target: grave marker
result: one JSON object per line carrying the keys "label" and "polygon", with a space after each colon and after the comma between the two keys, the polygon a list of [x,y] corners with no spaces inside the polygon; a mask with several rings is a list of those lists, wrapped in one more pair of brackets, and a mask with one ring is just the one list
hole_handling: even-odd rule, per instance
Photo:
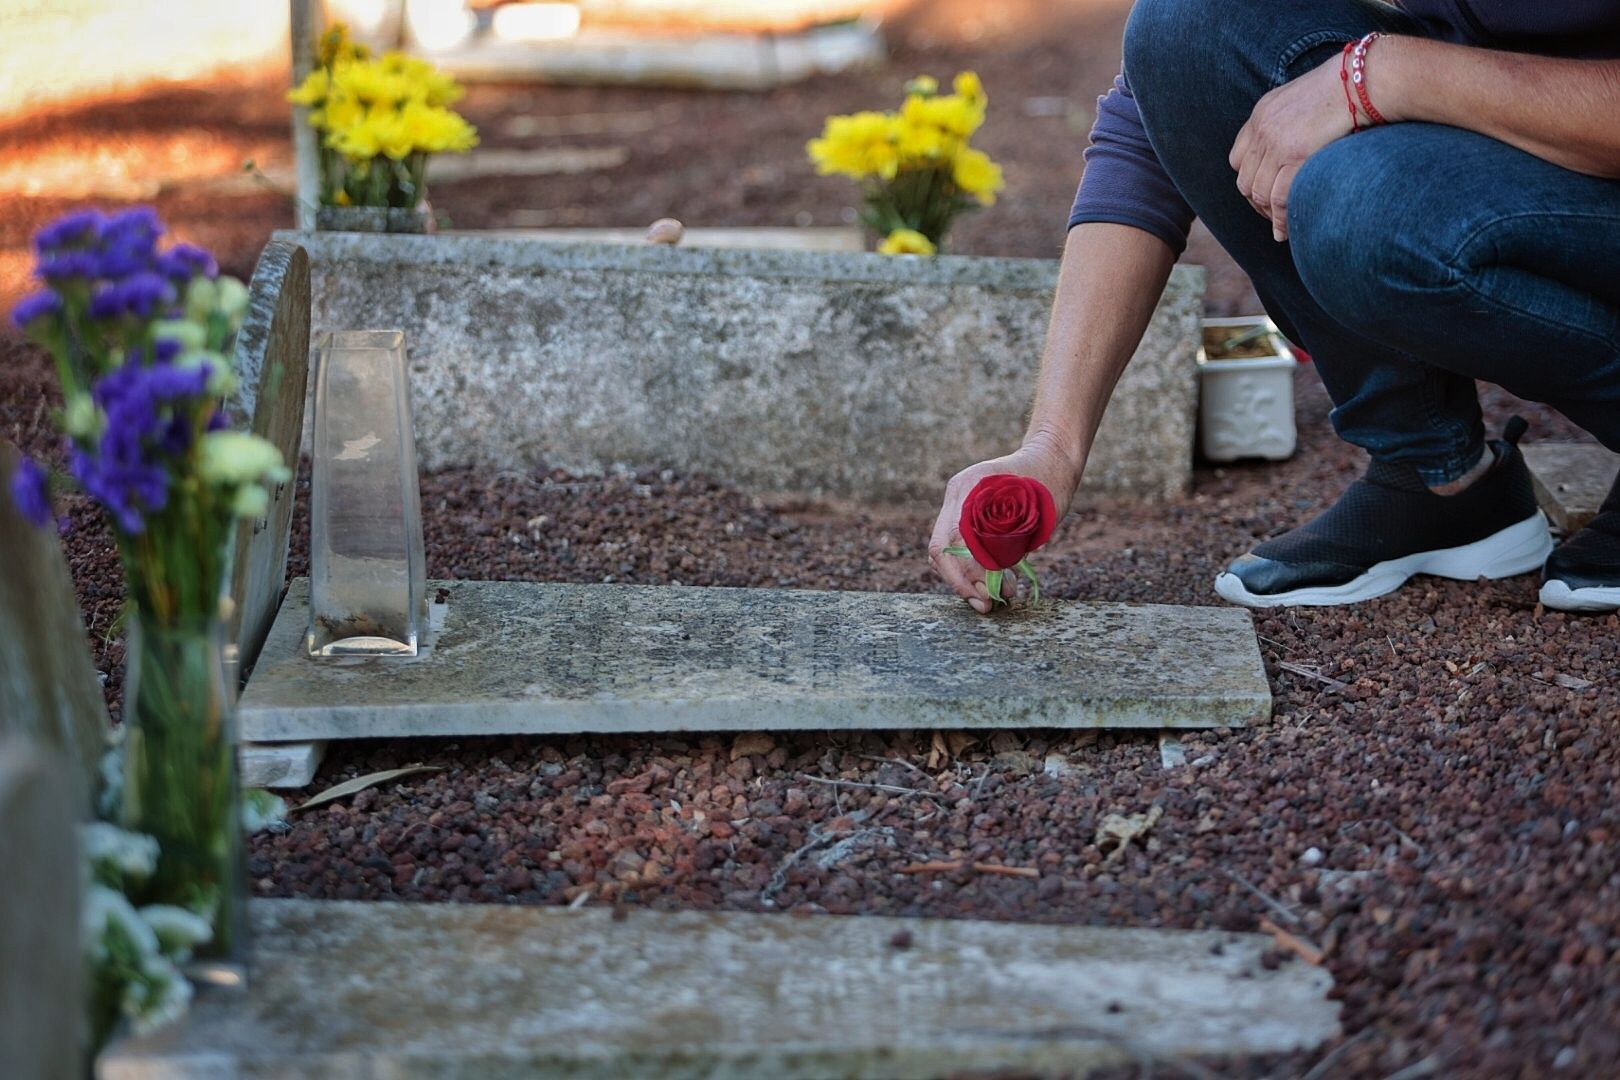
{"label": "grave marker", "polygon": [[451,581],[429,583],[447,596],[443,625],[418,659],[309,660],[303,649],[308,584],[295,580],[240,705],[243,737],[259,741],[442,735],[604,732],[1043,727],[1187,728],[1240,725],[1269,715],[1270,693],[1249,615],[1240,609],[1053,602],[983,618],[948,597],[844,592]]}
{"label": "grave marker", "polygon": [[23,518],[11,503],[10,484],[20,454],[12,444],[0,439],[0,551],[5,552],[5,565],[0,575],[0,736],[10,733],[26,736],[62,754],[76,774],[85,799],[93,789],[100,759],[105,749],[109,724],[100,682],[93,664],[73,582],[55,527],[37,527]]}
{"label": "grave marker", "polygon": [[0,1077],[34,1080],[79,1080],[81,1024],[84,1013],[84,966],[79,943],[79,866],[75,820],[81,815],[83,799],[68,760],[21,737],[0,737],[0,865],[7,869],[0,883]]}
{"label": "grave marker", "polygon": [[[262,252],[249,287],[249,310],[237,337],[235,360],[240,388],[230,407],[237,416],[252,416],[252,431],[276,444],[289,468],[297,473],[308,377],[310,299],[308,257],[298,246],[274,240]],[[265,518],[240,524],[237,535],[231,588],[235,625],[228,639],[235,642],[240,670],[251,670],[279,605],[285,582],[296,483],[291,481],[275,486]]]}
{"label": "grave marker", "polygon": [[100,1063],[100,1080],[319,1077],[339,1079],[512,1076],[627,1077],[932,1077],[994,1071],[1083,1075],[1100,1066],[1206,1055],[1272,1054],[1314,1047],[1340,1033],[1329,972],[1293,960],[1268,971],[1261,958],[1275,943],[1265,934],[997,924],[978,921],[589,909],[279,900],[251,904],[258,964],[244,997],[204,993],[178,1027],[112,1047]]}
{"label": "grave marker", "polygon": [[[253,431],[275,444],[296,474],[300,452],[308,386],[310,302],[308,257],[300,246],[274,240],[262,252],[249,286],[249,308],[236,342],[235,362],[239,377],[239,390],[229,406],[238,415],[251,415]],[[251,671],[278,609],[284,589],[292,520],[296,499],[295,481],[273,487],[266,517],[239,525],[233,563],[231,594],[233,601],[232,657],[239,672]],[[242,784],[247,787],[274,786],[298,787],[309,783],[321,759],[325,744],[282,748],[245,744],[239,752]]]}

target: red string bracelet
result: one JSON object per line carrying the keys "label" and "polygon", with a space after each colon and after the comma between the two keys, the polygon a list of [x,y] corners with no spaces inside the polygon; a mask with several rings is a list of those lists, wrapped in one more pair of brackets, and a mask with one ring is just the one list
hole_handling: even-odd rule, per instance
{"label": "red string bracelet", "polygon": [[1352,134],[1360,132],[1359,115],[1350,85],[1350,77],[1349,64],[1356,42],[1347,42],[1342,52],[1340,76],[1352,125]]}
{"label": "red string bracelet", "polygon": [[1372,44],[1384,35],[1376,31],[1366,35],[1356,43],[1352,52],[1350,80],[1354,87],[1362,108],[1375,126],[1387,123],[1385,119],[1373,105],[1368,91],[1365,67],[1368,53]]}

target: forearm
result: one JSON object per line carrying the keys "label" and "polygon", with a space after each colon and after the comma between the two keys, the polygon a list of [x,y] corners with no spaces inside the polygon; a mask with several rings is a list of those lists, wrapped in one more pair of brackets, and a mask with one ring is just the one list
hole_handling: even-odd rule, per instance
{"label": "forearm", "polygon": [[1620,177],[1620,61],[1563,59],[1475,48],[1407,36],[1384,37],[1374,45],[1367,59],[1367,88],[1374,104],[1388,121],[1424,121],[1454,126],[1485,134],[1571,170],[1603,177]]}
{"label": "forearm", "polygon": [[1078,224],[1068,233],[1026,443],[1049,443],[1068,460],[1077,481],[1114,387],[1141,340],[1168,279],[1175,255],[1162,239],[1135,227],[1096,222]]}

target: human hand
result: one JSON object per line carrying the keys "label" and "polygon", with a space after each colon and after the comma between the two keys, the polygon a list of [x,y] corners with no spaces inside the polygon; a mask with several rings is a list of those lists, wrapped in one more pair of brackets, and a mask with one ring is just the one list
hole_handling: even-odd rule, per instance
{"label": "human hand", "polygon": [[[1077,465],[1049,440],[1037,437],[1029,439],[1017,452],[971,466],[955,475],[949,482],[929,545],[930,563],[943,580],[981,614],[988,612],[993,605],[986,583],[986,569],[970,556],[946,553],[951,549],[965,549],[959,526],[964,501],[979,481],[988,475],[1009,474],[1031,477],[1043,483],[1052,494],[1060,521],[1071,503],[1083,468],[1083,462]],[[1012,600],[1017,588],[1016,573],[1001,574],[1000,594],[1003,599]]]}
{"label": "human hand", "polygon": [[1261,97],[1235,139],[1228,161],[1237,173],[1237,188],[1262,216],[1271,220],[1275,241],[1287,240],[1287,206],[1292,181],[1305,161],[1323,147],[1353,131],[1341,71],[1341,57],[1336,57]]}

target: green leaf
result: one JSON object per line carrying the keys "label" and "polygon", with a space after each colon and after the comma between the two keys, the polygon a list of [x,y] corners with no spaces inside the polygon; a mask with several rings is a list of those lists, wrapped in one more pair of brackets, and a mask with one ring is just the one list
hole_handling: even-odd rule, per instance
{"label": "green leaf", "polygon": [[985,578],[986,587],[994,604],[1003,604],[1007,602],[1001,595],[1001,587],[1004,571],[1000,570],[987,571]]}
{"label": "green leaf", "polygon": [[966,547],[962,545],[954,545],[949,547],[944,548],[942,554],[961,557],[971,557],[971,551]]}
{"label": "green leaf", "polygon": [[1031,597],[1032,602],[1038,602],[1040,598],[1040,589],[1037,575],[1027,560],[1025,559],[1016,564],[1016,568],[1027,578],[1031,585],[1032,593]]}
{"label": "green leaf", "polygon": [[314,796],[305,802],[290,810],[288,814],[301,812],[359,792],[381,783],[417,774],[444,771],[443,767],[418,765],[366,774],[336,785]]}

